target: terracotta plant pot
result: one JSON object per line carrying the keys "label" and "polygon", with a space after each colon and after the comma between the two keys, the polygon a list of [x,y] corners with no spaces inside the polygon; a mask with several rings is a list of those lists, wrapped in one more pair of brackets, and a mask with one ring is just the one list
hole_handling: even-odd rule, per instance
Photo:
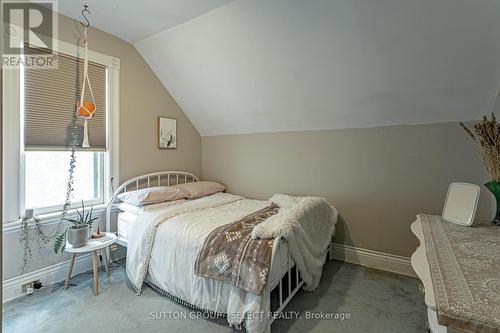
{"label": "terracotta plant pot", "polygon": [[83,118],[94,118],[95,114],[95,112],[94,112],[96,108],[95,103],[87,101],[84,101],[82,107],[78,101],[77,105],[78,111],[77,116]]}

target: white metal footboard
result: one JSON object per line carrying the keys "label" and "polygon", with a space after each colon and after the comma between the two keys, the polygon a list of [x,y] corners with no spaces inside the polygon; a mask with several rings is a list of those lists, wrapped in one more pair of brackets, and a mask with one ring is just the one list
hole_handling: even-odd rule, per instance
{"label": "white metal footboard", "polygon": [[[288,270],[281,278],[278,285],[274,289],[265,291],[268,292],[269,308],[272,313],[266,328],[266,333],[271,333],[271,325],[283,310],[304,284],[303,279],[302,281],[296,262],[293,268],[290,264],[291,256],[288,248],[288,260],[287,264]],[[276,310],[271,307],[272,295],[277,289],[279,302]],[[277,249],[280,246],[273,246],[270,268],[272,267]],[[331,254],[333,243],[331,241],[327,253],[327,259],[332,260]],[[274,244],[280,244],[282,237],[275,239]]]}
{"label": "white metal footboard", "polygon": [[[269,308],[271,312],[271,318],[270,318],[266,328],[266,333],[271,333],[271,325],[302,286],[304,282],[301,278],[296,264],[292,267],[290,263],[291,259],[290,253],[288,248],[288,256],[287,263],[288,271],[281,277],[277,286],[273,289],[269,291],[270,286],[268,285],[266,292],[268,293],[267,298],[269,304]],[[283,240],[281,236],[274,240],[275,247],[273,245],[270,267],[273,267],[274,262],[277,250]],[[273,309],[272,295],[277,291],[278,295],[278,305],[277,309]]]}
{"label": "white metal footboard", "polygon": [[[282,311],[299,290],[302,286],[304,282],[300,277],[300,274],[295,264],[292,268],[289,265],[288,272],[281,278],[277,287],[279,294],[279,306],[277,310],[272,310],[273,313],[270,322],[271,325]],[[285,279],[287,279],[287,294],[284,299],[284,290]],[[294,286],[292,288],[292,281],[294,282]],[[290,254],[289,257],[288,262],[290,262]]]}

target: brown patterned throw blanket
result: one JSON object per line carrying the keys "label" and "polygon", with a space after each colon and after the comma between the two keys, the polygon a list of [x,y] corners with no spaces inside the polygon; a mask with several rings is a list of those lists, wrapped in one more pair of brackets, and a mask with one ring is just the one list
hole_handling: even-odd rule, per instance
{"label": "brown patterned throw blanket", "polygon": [[495,226],[477,225],[470,227],[461,226],[444,221],[438,216],[420,215],[427,253],[435,294],[439,323],[445,325],[470,332],[495,333],[500,332],[500,228]]}
{"label": "brown patterned throw blanket", "polygon": [[212,278],[229,283],[247,291],[253,292],[260,295],[264,288],[267,277],[269,271],[273,244],[273,239],[252,239],[251,235],[254,227],[268,218],[278,213],[279,208],[275,203],[247,216],[237,221],[217,228],[211,232],[205,241],[197,257],[195,265],[195,274],[201,276]]}

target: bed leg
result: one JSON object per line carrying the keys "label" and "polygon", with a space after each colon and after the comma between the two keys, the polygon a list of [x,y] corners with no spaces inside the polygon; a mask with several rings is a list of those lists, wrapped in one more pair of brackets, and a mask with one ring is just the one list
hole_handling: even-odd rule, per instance
{"label": "bed leg", "polygon": [[333,252],[333,239],[330,243],[329,247],[328,260],[330,260],[330,261],[334,259]]}

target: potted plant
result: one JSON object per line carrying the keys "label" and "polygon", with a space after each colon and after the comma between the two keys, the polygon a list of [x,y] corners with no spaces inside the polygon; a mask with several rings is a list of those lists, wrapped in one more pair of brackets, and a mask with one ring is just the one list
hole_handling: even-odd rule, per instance
{"label": "potted plant", "polygon": [[478,145],[483,164],[484,164],[492,180],[484,185],[492,192],[496,200],[496,214],[492,223],[500,226],[500,124],[497,120],[493,112],[490,120],[487,116],[484,116],[482,121],[473,125],[472,130],[462,123],[460,124],[477,145]]}
{"label": "potted plant", "polygon": [[89,212],[86,213],[84,204],[82,199],[82,209],[81,213],[77,208],[76,212],[78,216],[74,219],[69,218],[65,218],[65,221],[69,222],[69,226],[58,235],[55,241],[54,245],[54,249],[56,253],[63,252],[65,247],[66,241],[73,247],[81,247],[85,245],[91,234],[92,223],[99,218],[92,216],[93,208],[91,208]]}

